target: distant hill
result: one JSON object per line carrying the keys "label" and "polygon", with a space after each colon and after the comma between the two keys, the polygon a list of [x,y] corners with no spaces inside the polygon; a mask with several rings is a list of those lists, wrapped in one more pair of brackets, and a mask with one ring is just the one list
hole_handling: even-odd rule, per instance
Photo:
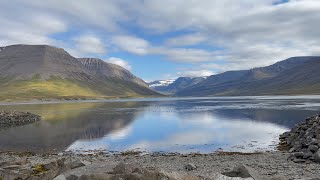
{"label": "distant hill", "polygon": [[213,96],[254,95],[285,95],[308,94],[320,94],[320,57],[316,56],[309,56],[307,57],[293,57],[269,66],[251,69],[250,70],[232,71],[210,76],[204,81],[192,86],[182,89],[175,94],[178,96]]}
{"label": "distant hill", "polygon": [[149,87],[150,87],[156,91],[166,94],[173,94],[188,87],[192,86],[201,82],[205,80],[207,78],[205,77],[179,77],[178,79],[174,80],[161,80],[155,81],[148,83]]}
{"label": "distant hill", "polygon": [[11,45],[13,46],[0,47],[0,100],[20,100],[43,99],[79,99],[129,97],[154,96],[160,95],[149,88],[147,84],[142,80],[136,77],[125,69],[119,66],[105,62],[99,59],[87,58],[78,59],[73,57],[63,49],[45,45]]}

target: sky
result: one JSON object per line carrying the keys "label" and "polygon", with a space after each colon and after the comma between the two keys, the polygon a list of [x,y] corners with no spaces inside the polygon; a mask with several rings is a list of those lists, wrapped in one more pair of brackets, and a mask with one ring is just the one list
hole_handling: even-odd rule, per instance
{"label": "sky", "polygon": [[95,57],[111,63],[117,64],[129,70],[139,77],[147,81],[163,79],[172,79],[182,76],[207,76],[231,70],[247,69],[269,65],[293,56],[320,55],[320,0],[160,0],[42,0],[0,0],[0,47],[15,44],[46,44],[63,48],[75,57]]}

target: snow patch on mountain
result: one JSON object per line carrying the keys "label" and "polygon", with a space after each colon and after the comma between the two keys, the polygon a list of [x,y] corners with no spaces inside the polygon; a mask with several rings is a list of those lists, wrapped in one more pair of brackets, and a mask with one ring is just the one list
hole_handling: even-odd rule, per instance
{"label": "snow patch on mountain", "polygon": [[149,87],[156,87],[163,86],[167,86],[175,82],[176,81],[171,79],[169,80],[161,80],[155,81],[148,83],[149,85]]}

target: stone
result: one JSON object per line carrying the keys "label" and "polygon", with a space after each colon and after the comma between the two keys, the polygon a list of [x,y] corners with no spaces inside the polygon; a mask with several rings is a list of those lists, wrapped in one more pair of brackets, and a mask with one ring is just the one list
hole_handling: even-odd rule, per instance
{"label": "stone", "polygon": [[65,176],[66,175],[60,175],[56,177],[52,180],[67,180]]}
{"label": "stone", "polygon": [[110,174],[98,173],[96,174],[82,175],[77,179],[80,180],[112,180],[110,179],[114,176]]}
{"label": "stone", "polygon": [[290,132],[286,132],[280,135],[280,139],[286,139],[289,135],[290,137]]}
{"label": "stone", "polygon": [[304,154],[303,152],[296,152],[295,151],[294,156],[298,158],[303,158]]}
{"label": "stone", "polygon": [[5,180],[10,179],[8,180],[15,179],[26,179],[30,176],[29,175],[20,173],[16,173],[9,171],[8,171],[4,169],[0,168],[0,177],[4,178],[2,179]]}
{"label": "stone", "polygon": [[113,169],[113,174],[122,174],[127,173],[131,173],[137,168],[133,165],[131,164],[127,164],[122,162],[120,163],[115,167]]}
{"label": "stone", "polygon": [[86,166],[93,164],[92,163],[92,162],[85,160],[80,161]]}
{"label": "stone", "polygon": [[68,175],[66,178],[66,180],[77,180],[78,178],[78,176],[71,174],[72,175]]}
{"label": "stone", "polygon": [[308,151],[304,153],[303,159],[307,159],[311,157],[313,157],[313,153],[312,152],[308,150]]}
{"label": "stone", "polygon": [[300,149],[301,151],[301,145],[299,144],[297,144],[293,146],[289,151],[290,153],[299,151]]}
{"label": "stone", "polygon": [[184,166],[185,170],[190,171],[194,170],[198,167],[194,164],[190,163]]}
{"label": "stone", "polygon": [[75,161],[70,162],[72,163],[66,164],[72,169],[74,169],[85,166],[85,164],[79,160],[75,160]]}
{"label": "stone", "polygon": [[310,143],[312,145],[318,145],[318,143],[317,139],[313,138],[312,139]]}
{"label": "stone", "polygon": [[293,158],[293,162],[298,163],[305,163],[307,161],[304,159],[299,159],[295,158],[294,160]]}
{"label": "stone", "polygon": [[320,162],[320,149],[319,149],[315,152],[314,157],[314,158],[316,162]]}
{"label": "stone", "polygon": [[312,152],[316,152],[319,148],[319,147],[315,145],[311,145],[307,148]]}
{"label": "stone", "polygon": [[280,176],[271,178],[271,180],[287,180],[287,178],[283,177],[278,177]]}
{"label": "stone", "polygon": [[264,180],[264,179],[261,174],[252,168],[249,167],[244,165],[238,165],[240,166],[236,166],[232,171],[228,172],[221,173],[224,175],[230,177],[235,177],[248,178],[252,177],[255,180]]}
{"label": "stone", "polygon": [[20,167],[20,165],[11,165],[7,166],[1,168],[3,169],[16,169]]}

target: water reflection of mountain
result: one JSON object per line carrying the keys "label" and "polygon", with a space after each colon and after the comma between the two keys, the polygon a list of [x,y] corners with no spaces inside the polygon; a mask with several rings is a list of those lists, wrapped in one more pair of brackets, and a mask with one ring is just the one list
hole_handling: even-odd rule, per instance
{"label": "water reflection of mountain", "polygon": [[[43,120],[38,123],[20,127],[13,128],[0,132],[0,150],[44,152],[65,150],[71,144],[77,140],[82,139],[87,139],[100,138],[113,131],[118,130],[127,126],[133,121],[136,114],[135,107],[143,106],[143,104],[136,102],[130,102],[126,103],[89,103],[67,104],[33,105],[24,106],[6,107],[5,109],[25,110],[42,115]],[[119,107],[124,108],[133,108],[128,111],[113,111]]]}
{"label": "water reflection of mountain", "polygon": [[298,124],[302,122],[308,117],[316,113],[316,112],[309,111],[303,110],[283,110],[263,109],[223,109],[219,110],[215,110],[213,113],[217,116],[221,116],[225,119],[235,120],[236,119],[247,119],[259,122],[268,122],[279,125],[289,128],[291,128]]}

